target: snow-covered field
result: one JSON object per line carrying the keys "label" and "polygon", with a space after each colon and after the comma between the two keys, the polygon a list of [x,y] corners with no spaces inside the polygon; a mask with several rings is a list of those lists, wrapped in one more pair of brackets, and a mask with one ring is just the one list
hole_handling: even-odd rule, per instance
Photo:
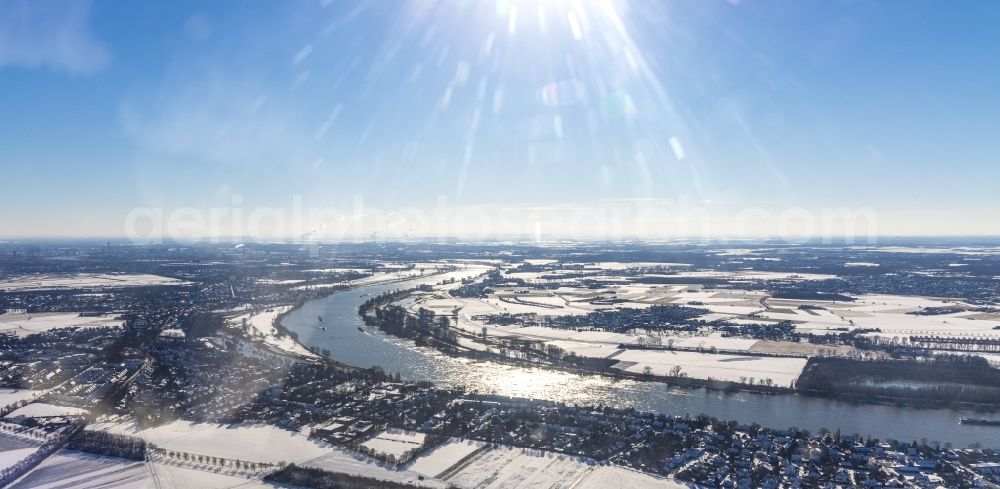
{"label": "snow-covered field", "polygon": [[428,451],[420,456],[409,465],[408,470],[428,477],[435,477],[485,445],[485,443],[478,441],[453,439]]}
{"label": "snow-covered field", "polygon": [[515,488],[564,489],[572,488],[582,477],[586,476],[591,464],[583,459],[555,453],[508,447],[497,447],[483,451],[446,478],[447,483],[463,488]]}
{"label": "snow-covered field", "polygon": [[[540,315],[581,314],[597,308],[646,307],[656,304],[688,305],[709,310],[702,320],[722,319],[732,324],[763,324],[792,321],[800,332],[812,334],[831,334],[859,328],[878,328],[881,336],[940,335],[1000,337],[1000,314],[970,310],[940,315],[918,315],[909,313],[932,307],[968,307],[951,299],[892,295],[862,295],[852,302],[817,301],[768,298],[764,291],[705,288],[699,285],[670,284],[666,285],[625,284],[598,290],[563,286],[556,289],[528,290],[524,287],[503,287],[486,299],[457,299],[461,306],[457,328],[479,336],[485,326],[488,337],[515,337],[546,342],[581,356],[605,358],[611,356],[620,361],[618,368],[632,372],[643,372],[648,366],[655,375],[668,375],[675,366],[681,366],[681,373],[693,378],[709,378],[739,382],[744,378],[769,379],[776,385],[786,386],[799,376],[807,360],[800,358],[728,355],[675,351],[619,351],[619,344],[636,344],[644,334],[641,330],[619,333],[534,327],[487,326],[473,316],[501,312],[534,313]],[[676,348],[792,354],[803,356],[820,354],[820,350],[810,344],[695,335],[687,336],[661,335],[661,345],[671,341]],[[752,280],[766,279],[819,280],[830,276],[760,272],[713,272],[685,271],[673,276],[706,277]],[[613,306],[585,302],[596,298],[621,300]],[[454,300],[439,300],[440,307],[453,306]],[[823,354],[836,350],[846,354],[850,349],[825,348]],[[799,309],[804,305],[817,306]]]}
{"label": "snow-covered field", "polygon": [[[1000,325],[1000,315],[990,313],[984,314],[968,311],[936,315],[918,315],[909,313],[932,307],[960,307],[965,305],[949,299],[890,295],[862,295],[852,302],[827,302],[780,300],[772,299],[767,302],[775,309],[760,313],[761,317],[776,321],[787,320],[796,322],[796,329],[813,334],[826,334],[838,328],[854,329],[861,328],[879,328],[882,336],[934,335],[979,336],[1000,336],[1000,331],[993,328]],[[802,304],[819,305],[825,309],[797,309]]]}
{"label": "snow-covered field", "polygon": [[430,479],[420,480],[421,474],[407,469],[396,469],[359,454],[335,447],[330,449],[328,453],[322,456],[300,463],[301,466],[323,469],[328,471],[362,476],[408,484],[412,484],[424,487],[443,488],[447,485],[439,481]]}
{"label": "snow-covered field", "polygon": [[61,450],[46,459],[11,488],[27,488],[53,489],[62,488],[100,488],[107,487],[133,489],[147,488],[152,485],[150,474],[144,463],[124,459],[100,456],[71,450]]}
{"label": "snow-covered field", "polygon": [[362,278],[350,281],[349,285],[353,287],[376,284],[386,282],[420,277],[422,275],[434,273],[434,269],[426,269],[422,274],[417,267],[413,269],[408,269],[388,271],[378,271],[367,277]]}
{"label": "snow-covered field", "polygon": [[82,316],[78,313],[34,313],[30,314],[6,314],[0,315],[0,332],[17,335],[22,337],[54,329],[73,327],[85,328],[104,327],[119,327],[125,323],[121,320],[106,316]]}
{"label": "snow-covered field", "polygon": [[906,253],[929,254],[935,253],[942,254],[981,255],[1000,255],[1000,248],[980,246],[975,247],[971,246],[961,247],[948,247],[882,246],[854,246],[853,249],[891,253]]}
{"label": "snow-covered field", "polygon": [[[187,452],[195,454],[270,463],[300,463],[329,453],[330,449],[306,438],[301,434],[267,425],[222,425],[206,423],[194,423],[187,421],[175,421],[170,423],[138,432],[146,441],[164,449]],[[133,434],[137,433],[126,428],[114,428],[110,430]]]}
{"label": "snow-covered field", "polygon": [[[483,299],[457,299],[462,308],[461,314],[467,316],[503,313],[549,316],[581,315],[600,310],[629,308],[642,309],[658,305],[684,305],[709,310],[704,320],[709,321],[737,315],[750,314],[764,309],[758,302],[767,295],[763,292],[732,289],[704,289],[699,285],[669,285],[623,284],[623,285],[600,290],[572,287],[561,287],[557,289],[541,291],[522,288],[496,288],[495,293]],[[435,300],[429,301],[430,307],[440,306],[443,310],[453,305],[452,301]],[[597,299],[617,301],[613,306]]]}
{"label": "snow-covered field", "polygon": [[46,436],[42,430],[32,429],[28,429],[20,425],[8,422],[0,422],[2,426],[2,430],[0,430],[0,452],[4,452],[19,449],[36,447],[44,442]]}
{"label": "snow-covered field", "polygon": [[598,343],[616,345],[622,343],[631,343],[637,340],[637,336],[620,333],[597,331],[578,331],[570,329],[562,329],[531,326],[533,327],[512,328],[506,329],[510,334],[538,339],[554,339],[590,343]]}
{"label": "snow-covered field", "polygon": [[157,463],[147,463],[69,450],[61,450],[45,460],[11,488],[63,489],[67,488],[92,489],[147,489],[156,487],[213,489],[236,488],[254,489],[279,487],[261,481],[237,476]]}
{"label": "snow-covered field", "polygon": [[28,389],[13,389],[5,388],[0,390],[0,407],[7,406],[23,400],[31,399],[40,394],[40,391],[35,391]]}
{"label": "snow-covered field", "polygon": [[156,486],[152,481],[141,487],[148,488],[156,487],[173,488],[224,489],[236,488],[243,489],[282,488],[288,487],[268,483],[255,479],[250,479],[239,476],[213,472],[191,468],[155,463],[150,463],[146,465],[147,473],[154,474],[160,486]]}
{"label": "snow-covered field", "polygon": [[261,278],[255,282],[259,285],[293,285],[305,282],[305,280],[301,279],[293,279],[281,280]]}
{"label": "snow-covered field", "polygon": [[[689,336],[676,338],[673,343],[675,347],[688,348],[696,348],[709,349],[714,348],[722,350],[741,351],[748,351],[760,340],[734,337],[723,337],[717,334],[708,336]],[[660,341],[666,341],[672,337],[664,336]]]}
{"label": "snow-covered field", "polygon": [[461,488],[518,488],[527,487],[545,489],[574,488],[585,488],[589,489],[650,487],[657,488],[678,488],[687,487],[672,481],[618,467],[594,465],[591,461],[578,457],[511,447],[495,447],[484,451],[459,467],[452,467],[446,481]]}
{"label": "snow-covered field", "polygon": [[0,451],[0,470],[6,469],[13,466],[20,461],[26,458],[37,450],[37,447],[29,447],[27,448],[21,448],[10,450]]}
{"label": "snow-covered field", "polygon": [[38,402],[34,402],[18,409],[8,414],[5,418],[30,417],[45,417],[66,416],[81,415],[88,414],[86,410],[74,407],[70,407],[58,406],[53,404]]}
{"label": "snow-covered field", "polygon": [[[542,316],[579,315],[591,312],[591,309],[587,309],[580,307],[567,307],[563,305],[556,307],[546,307],[529,304],[530,303],[542,303],[542,297],[521,295],[523,296],[518,297],[511,294],[500,296],[494,295],[482,300],[502,313],[517,314],[536,314]],[[510,302],[514,300],[522,300],[526,303]],[[500,298],[505,297],[507,300]]]}
{"label": "snow-covered field", "polygon": [[547,343],[556,346],[568,352],[571,352],[579,356],[583,356],[597,358],[605,358],[619,351],[618,344],[610,343],[589,343],[573,341],[554,340]]}
{"label": "snow-covered field", "polygon": [[629,489],[638,488],[661,489],[682,489],[696,487],[693,485],[679,482],[675,480],[659,477],[625,468],[616,466],[599,466],[592,469],[573,489]]}
{"label": "snow-covered field", "polygon": [[262,338],[264,342],[278,350],[300,356],[315,357],[313,353],[287,335],[279,335],[279,331],[273,327],[274,320],[281,314],[289,310],[292,307],[287,305],[270,308],[262,311],[249,313],[236,316],[228,320],[228,324],[233,327],[242,327],[245,323],[249,330],[251,336]]}
{"label": "snow-covered field", "polygon": [[172,278],[148,274],[73,274],[61,275],[38,274],[36,275],[24,275],[0,281],[0,290],[7,291],[29,291],[85,288],[90,289],[118,288],[125,287],[162,285],[185,285],[184,281]]}
{"label": "snow-covered field", "polygon": [[795,358],[699,353],[683,351],[647,350],[626,350],[614,358],[621,362],[614,367],[631,372],[642,373],[647,366],[651,368],[651,373],[655,375],[669,375],[675,366],[681,367],[680,373],[692,378],[722,380],[740,382],[742,377],[752,377],[756,379],[770,378],[777,386],[787,386],[800,375],[806,363],[805,358]]}
{"label": "snow-covered field", "polygon": [[[257,462],[274,463],[284,462],[337,472],[405,483],[412,483],[430,487],[445,487],[437,481],[419,481],[419,474],[411,471],[397,469],[355,452],[311,440],[302,434],[264,425],[222,425],[176,421],[155,428],[137,431],[132,424],[103,423],[91,427],[111,432],[142,436],[146,441],[164,449]],[[178,479],[201,475],[199,471],[188,469],[192,474],[188,474],[181,468],[169,467]],[[179,484],[170,487],[203,487],[198,485]]]}
{"label": "snow-covered field", "polygon": [[[424,454],[405,468],[395,469],[339,447],[320,448],[322,455],[302,460],[316,453],[301,443],[312,444],[303,437],[269,427],[225,427],[175,422],[163,427],[142,431],[143,437],[163,448],[201,454],[257,461],[272,461],[282,458],[303,466],[433,488],[523,488],[554,489],[574,487],[588,489],[647,487],[668,489],[686,487],[673,481],[618,467],[596,465],[587,459],[548,452],[509,447],[494,447],[483,450],[485,443],[462,440],[452,440]],[[211,471],[156,462],[145,463],[63,449],[47,459],[12,487],[20,489],[35,488],[111,488],[192,487],[213,489],[277,487],[258,480],[215,470]],[[0,453],[0,465],[22,459],[36,449],[26,448]],[[398,433],[388,437],[413,439],[411,434]],[[434,479],[441,474],[447,481]]]}
{"label": "snow-covered field", "polygon": [[740,281],[781,280],[824,280],[836,278],[836,275],[805,273],[787,272],[755,271],[753,270],[725,271],[703,270],[701,271],[684,271],[669,275],[670,277],[687,278],[720,278],[733,281]]}
{"label": "snow-covered field", "polygon": [[365,441],[362,445],[384,454],[399,457],[408,452],[419,448],[423,445],[426,435],[422,433],[389,428],[370,439]]}

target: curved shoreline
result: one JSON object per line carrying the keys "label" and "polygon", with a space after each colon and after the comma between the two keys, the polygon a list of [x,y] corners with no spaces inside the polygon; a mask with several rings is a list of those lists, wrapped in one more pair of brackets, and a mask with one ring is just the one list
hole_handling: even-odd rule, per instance
{"label": "curved shoreline", "polygon": [[287,310],[277,315],[272,321],[272,325],[279,333],[290,337],[297,344],[316,355],[316,357],[310,359],[314,361],[322,361],[343,369],[356,370],[363,370],[365,368],[343,363],[329,356],[313,350],[298,339],[298,334],[285,327],[282,321],[287,316],[300,309],[309,302],[322,300],[335,294],[370,286],[380,286],[432,277],[449,271],[439,271],[434,273],[413,277],[399,278],[387,281],[353,286],[349,285],[345,286],[337,285],[330,287],[325,287],[320,294],[310,297],[299,299]]}
{"label": "curved shoreline", "polygon": [[[578,370],[560,369],[514,359],[486,358],[474,359],[460,353],[450,353],[373,329],[362,333],[354,332],[355,326],[365,327],[357,308],[363,300],[348,292],[335,299],[336,294],[325,294],[322,301],[303,301],[303,306],[310,311],[282,325],[303,335],[300,343],[331,349],[335,364],[357,369],[381,366],[385,371],[400,372],[411,381],[431,382],[439,388],[491,394],[502,397],[547,400],[583,406],[611,405],[632,407],[641,411],[676,415],[703,413],[707,416],[774,427],[793,427],[841,429],[845,432],[901,440],[918,439],[925,436],[963,446],[976,443],[986,446],[1000,446],[1000,431],[971,430],[958,425],[959,418],[982,416],[980,411],[961,406],[928,406],[908,412],[891,400],[875,403],[828,395],[779,395],[747,389],[729,390],[694,384],[689,378],[680,383],[626,375],[612,377]],[[333,325],[328,333],[311,330],[316,314],[322,314]],[[374,295],[390,291],[384,288],[371,291]]]}
{"label": "curved shoreline", "polygon": [[[442,348],[439,341],[430,341],[425,345],[418,345],[414,339],[394,335],[377,328],[385,334],[411,343],[415,346],[425,346],[450,357],[472,360],[482,360],[515,367],[556,371],[582,376],[597,376],[614,380],[624,380],[653,383],[688,390],[703,390],[728,394],[743,392],[762,395],[787,395],[847,402],[857,406],[874,405],[934,410],[945,409],[968,409],[980,413],[995,413],[1000,411],[1000,405],[954,401],[948,402],[942,401],[849,395],[838,395],[815,390],[797,389],[777,386],[753,385],[721,380],[653,375],[609,369],[597,370],[578,366],[560,365],[547,362],[533,362],[470,349],[459,345],[447,344],[448,348]],[[274,318],[274,326],[279,332],[289,335],[299,344],[316,354],[317,358],[340,368],[360,370],[366,368],[344,363],[332,357],[313,350],[297,339],[297,335],[282,324],[283,319],[309,302],[321,300],[335,294],[372,286],[382,286],[430,277],[447,272],[440,272],[417,277],[412,277],[358,286],[331,287],[326,293],[297,301],[291,308]]]}
{"label": "curved shoreline", "polygon": [[[457,344],[445,343],[434,337],[425,338],[426,345],[416,344],[416,339],[397,335],[378,326],[373,325],[386,335],[412,342],[418,346],[426,346],[440,353],[451,357],[486,361],[525,368],[549,369],[582,376],[593,375],[619,380],[656,383],[683,389],[702,389],[724,393],[745,392],[766,395],[797,395],[806,397],[850,402],[858,406],[875,405],[935,410],[940,409],[970,409],[980,413],[993,413],[1000,412],[1000,405],[994,404],[963,401],[923,400],[916,398],[903,398],[842,393],[832,393],[814,389],[804,389],[779,386],[755,385],[723,380],[645,374],[610,368],[600,370],[574,365],[559,364],[551,361],[534,362],[474,349]],[[759,356],[786,356],[763,354]],[[359,312],[364,320],[365,315]]]}

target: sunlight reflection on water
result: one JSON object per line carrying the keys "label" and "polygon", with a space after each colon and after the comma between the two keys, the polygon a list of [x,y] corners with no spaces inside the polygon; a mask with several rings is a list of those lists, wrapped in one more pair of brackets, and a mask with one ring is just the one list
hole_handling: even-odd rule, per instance
{"label": "sunlight reflection on water", "polygon": [[[415,346],[413,342],[388,336],[375,329],[366,326],[357,314],[358,305],[365,299],[355,292],[336,294],[308,303],[285,318],[282,323],[297,334],[304,344],[328,350],[333,359],[351,365],[366,367],[378,365],[391,373],[399,372],[404,379],[429,381],[442,388],[464,388],[469,392],[545,400],[569,404],[629,408],[675,415],[695,415],[703,413],[723,419],[732,419],[747,423],[754,422],[778,428],[796,426],[813,430],[821,428],[840,428],[843,432],[911,440],[926,437],[931,440],[950,441],[961,447],[976,441],[988,446],[1000,446],[1000,430],[979,430],[957,423],[960,416],[982,416],[970,410],[901,409],[895,406],[855,404],[828,399],[791,395],[767,395],[744,392],[728,393],[698,389],[672,388],[660,383],[618,379],[537,368],[530,368],[445,355],[431,348]],[[366,296],[414,286],[418,281],[365,287]],[[314,326],[316,315],[322,315],[330,327],[325,331]]]}

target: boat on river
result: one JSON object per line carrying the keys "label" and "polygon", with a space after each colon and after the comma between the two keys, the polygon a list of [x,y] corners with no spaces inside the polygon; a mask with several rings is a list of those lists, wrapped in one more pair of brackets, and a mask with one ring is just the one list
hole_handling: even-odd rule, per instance
{"label": "boat on river", "polygon": [[962,424],[968,425],[991,426],[1000,426],[1000,419],[989,419],[979,418],[963,417],[958,421]]}

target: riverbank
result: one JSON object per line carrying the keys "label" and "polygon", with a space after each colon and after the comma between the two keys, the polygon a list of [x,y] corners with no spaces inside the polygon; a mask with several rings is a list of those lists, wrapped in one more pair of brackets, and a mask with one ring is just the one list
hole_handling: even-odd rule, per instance
{"label": "riverbank", "polygon": [[[638,372],[619,367],[620,362],[604,358],[576,356],[554,356],[544,348],[533,348],[529,342],[514,342],[507,338],[499,343],[488,343],[462,329],[434,324],[434,317],[426,318],[393,304],[401,299],[399,292],[370,298],[358,308],[358,313],[366,324],[377,328],[386,334],[412,341],[418,346],[431,347],[445,355],[479,361],[487,361],[526,368],[544,369],[548,368],[578,375],[597,375],[617,380],[629,380],[660,383],[672,387],[686,389],[704,389],[729,393],[736,392],[750,392],[758,394],[781,395],[795,394],[821,398],[847,400],[859,404],[874,404],[923,409],[966,408],[984,412],[996,412],[1000,407],[997,403],[971,401],[964,397],[881,395],[881,391],[872,389],[862,392],[848,392],[817,387],[815,382],[807,384],[810,388],[802,388],[797,380],[789,387],[763,382],[736,382],[723,379],[691,377],[682,374],[680,367],[671,375],[659,375],[648,371]],[[683,352],[699,354],[729,353],[734,355],[776,358],[800,358],[804,356],[775,353],[705,351],[685,348],[630,345],[619,345],[619,349],[670,353]],[[411,320],[415,327],[406,328],[404,319]],[[821,358],[808,359],[808,366]],[[813,369],[804,369],[800,379]],[[473,348],[469,344],[476,344],[482,348]]]}
{"label": "riverbank", "polygon": [[[404,380],[429,381],[442,388],[463,388],[469,392],[533,399],[542,399],[578,405],[630,407],[642,411],[670,414],[704,414],[717,418],[776,427],[796,427],[814,430],[825,428],[844,432],[906,440],[925,438],[962,446],[977,443],[986,446],[1000,446],[1000,430],[984,430],[958,424],[961,417],[984,417],[981,412],[963,408],[901,409],[890,402],[873,404],[840,399],[834,396],[804,395],[776,395],[743,389],[732,391],[697,387],[683,381],[684,386],[644,379],[640,376],[607,376],[524,363],[446,354],[435,348],[417,346],[413,341],[399,339],[366,326],[358,314],[358,306],[368,298],[394,290],[393,286],[371,286],[335,294],[303,304],[301,308],[283,317],[283,326],[298,333],[300,341],[307,346],[330,350],[330,356],[340,363],[365,368],[380,366],[387,372],[400,372]],[[323,331],[313,328],[317,315],[323,315],[329,330]]]}
{"label": "riverbank", "polygon": [[[314,349],[299,341],[298,333],[290,330],[283,323],[284,318],[296,312],[311,301],[317,301],[336,294],[367,287],[393,285],[391,284],[422,280],[456,271],[456,267],[449,267],[445,269],[416,276],[397,278],[380,282],[361,285],[336,285],[321,289],[320,293],[314,296],[301,299],[289,306],[274,306],[276,307],[288,307],[273,319],[271,324],[280,335],[288,336],[295,344],[316,355],[305,357],[309,360],[322,362],[340,368],[356,370],[362,370],[362,367],[347,364],[338,361],[321,349]],[[321,315],[317,317],[317,322],[323,322]],[[296,357],[302,358],[301,354]]]}
{"label": "riverbank", "polygon": [[[796,395],[850,402],[858,406],[875,405],[922,409],[969,409],[983,413],[994,413],[1000,411],[999,404],[911,397],[897,397],[827,391],[820,389],[804,389],[761,384],[751,384],[714,379],[705,379],[681,376],[667,376],[647,374],[610,367],[603,369],[584,368],[576,365],[549,361],[532,361],[498,354],[494,352],[474,349],[424,336],[420,341],[412,337],[394,335],[398,338],[414,342],[416,346],[430,347],[449,357],[491,362],[500,364],[533,369],[548,369],[578,375],[595,375],[619,381],[626,380],[657,383],[673,388],[715,391],[727,393],[743,392],[766,395]],[[786,356],[762,354],[758,356]],[[392,333],[379,329],[388,335]]]}

